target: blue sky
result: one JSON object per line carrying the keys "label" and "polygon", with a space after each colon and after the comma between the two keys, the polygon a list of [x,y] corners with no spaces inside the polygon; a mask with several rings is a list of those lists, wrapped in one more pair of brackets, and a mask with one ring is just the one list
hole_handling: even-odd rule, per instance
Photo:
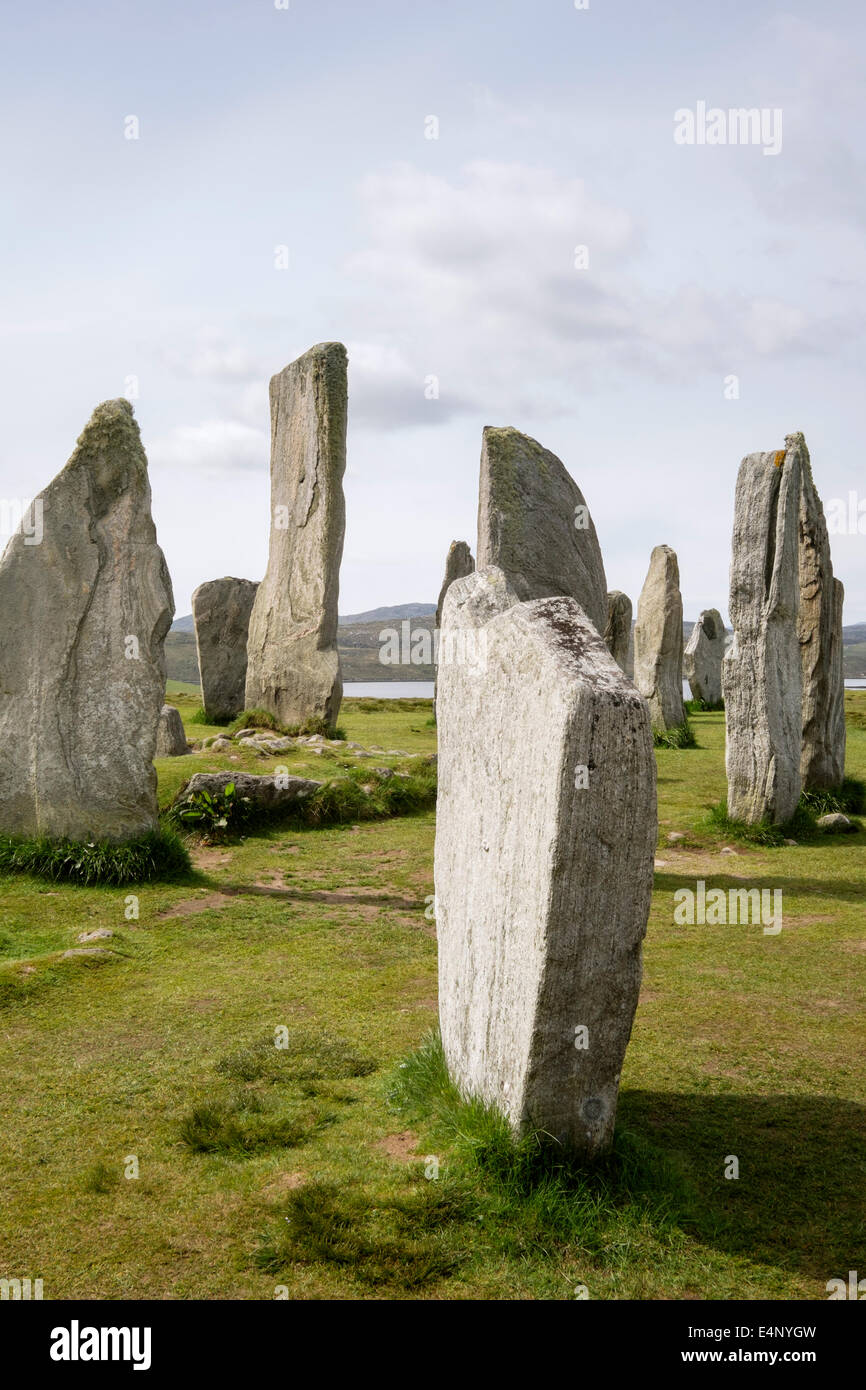
{"label": "blue sky", "polygon": [[[686,616],[726,604],[734,485],[740,457],[804,429],[824,504],[853,490],[866,500],[863,460],[864,182],[862,154],[866,14],[856,4],[675,3],[551,0],[418,4],[251,0],[209,3],[43,4],[4,14],[0,91],[3,157],[0,498],[32,497],[62,467],[95,403],[131,391],[151,465],[154,514],[182,614],[197,583],[227,573],[260,579],[268,551],[268,377],[313,343],[338,337],[350,352],[346,541],[340,611],[436,597],[449,541],[474,538],[481,428],[487,423],[520,427],[558,453],[587,496],[603,548],[608,584],[637,598],[654,544],[678,550]],[[698,104],[782,110],[783,147],[676,145],[673,113]],[[845,622],[866,621],[866,534],[833,537],[835,570],[847,587]],[[275,269],[275,246],[288,246],[288,270]],[[575,268],[575,246],[588,246],[589,267]],[[725,398],[725,378],[738,377],[739,398]],[[139,139],[125,139],[128,116],[139,120]],[[424,397],[428,377],[438,378],[438,400]]]}

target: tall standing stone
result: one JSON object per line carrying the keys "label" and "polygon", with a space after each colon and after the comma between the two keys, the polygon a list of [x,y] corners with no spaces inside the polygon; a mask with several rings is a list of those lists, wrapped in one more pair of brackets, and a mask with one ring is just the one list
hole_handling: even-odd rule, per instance
{"label": "tall standing stone", "polygon": [[314,347],[271,379],[271,528],[268,567],[254,601],[249,628],[245,707],[266,709],[286,726],[318,721],[335,726],[343,693],[337,644],[339,572],[345,529],[345,503],[342,483],[346,456],[347,392],[347,355],[342,343],[323,343]]}
{"label": "tall standing stone", "polygon": [[243,579],[226,577],[201,584],[192,594],[192,605],[202,696],[202,703],[209,720],[219,722],[233,718],[244,709],[247,666],[247,646],[251,613],[258,587],[257,583]]}
{"label": "tall standing stone", "polygon": [[649,703],[654,728],[662,731],[679,727],[685,720],[683,698],[683,613],[676,553],[666,544],[653,548],[648,574],[639,599],[634,636],[635,685]]}
{"label": "tall standing stone", "polygon": [[786,436],[787,448],[798,452],[800,464],[799,545],[799,574],[800,596],[798,624],[802,679],[802,734],[801,773],[804,789],[832,789],[840,785],[844,776],[845,741],[844,718],[839,722],[840,703],[844,709],[844,682],[840,660],[835,659],[842,646],[841,616],[837,622],[837,606],[829,537],[822,504],[813,478],[809,454],[802,432]]}
{"label": "tall standing stone", "polygon": [[609,651],[622,670],[628,674],[628,661],[632,627],[632,603],[626,594],[620,591],[612,591],[607,595],[608,605],[608,614],[604,632],[604,639]]}
{"label": "tall standing stone", "polygon": [[155,828],[157,821],[156,776],[153,760],[165,687],[164,641],[175,611],[171,583],[153,523],[146,456],[130,403],[120,398],[97,406],[66,466],[32,504],[42,523],[41,542],[18,529],[0,560],[0,831],[28,836],[121,841]]}
{"label": "tall standing stone", "polygon": [[833,787],[840,787],[844,779],[847,736],[845,714],[844,658],[843,645],[843,621],[844,587],[841,581],[834,578],[834,619],[829,661],[830,675],[829,685],[830,689],[827,723],[828,733],[828,746],[830,750],[829,767]]}
{"label": "tall standing stone", "polygon": [[800,490],[800,452],[796,445],[784,451],[749,454],[740,465],[736,489],[729,610],[735,636],[723,662],[723,688],[726,717],[726,767],[728,783],[728,814],[733,818],[753,825],[766,818],[779,825],[789,821],[797,806],[801,790],[801,671],[797,624],[799,600],[798,521]]}
{"label": "tall standing stone", "polygon": [[718,610],[703,610],[694,627],[684,651],[683,664],[684,675],[690,686],[692,697],[711,707],[718,706],[722,699],[722,664],[725,652],[726,636],[724,622]]}
{"label": "tall standing stone", "polygon": [[442,585],[440,589],[435,616],[435,626],[437,630],[441,627],[443,605],[446,593],[451,584],[456,580],[467,576],[474,572],[475,564],[469,545],[463,541],[452,541],[446,559],[445,571]]}
{"label": "tall standing stone", "polygon": [[515,1131],[532,1123],[591,1157],[605,1151],[612,1141],[620,1074],[638,997],[641,975],[641,949],[650,903],[656,833],[655,766],[648,709],[575,599],[561,596],[519,602],[522,580],[491,568],[452,584],[445,599],[440,650],[438,792],[435,867],[441,1033],[450,1073],[462,1092],[492,1105],[508,1118]]}
{"label": "tall standing stone", "polygon": [[515,429],[486,427],[483,432],[479,496],[477,562],[479,569],[496,565],[509,575],[522,575],[533,597],[568,596],[575,598],[600,634],[604,632],[607,620],[607,588],[599,541],[583,495],[557,456]]}

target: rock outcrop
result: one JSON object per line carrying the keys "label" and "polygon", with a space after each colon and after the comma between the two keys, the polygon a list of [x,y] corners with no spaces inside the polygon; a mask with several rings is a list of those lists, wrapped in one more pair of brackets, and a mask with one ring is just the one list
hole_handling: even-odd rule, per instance
{"label": "rock outcrop", "polygon": [[801,775],[804,789],[835,789],[844,778],[845,743],[844,704],[841,619],[834,580],[829,537],[823,507],[813,477],[809,454],[802,432],[786,436],[786,446],[798,452],[800,467],[799,542],[799,611],[798,622],[802,683],[802,730]]}
{"label": "rock outcrop", "polygon": [[347,356],[342,343],[323,343],[314,347],[271,379],[271,528],[268,567],[254,601],[249,628],[245,707],[267,709],[288,727],[319,720],[329,727],[335,726],[343,693],[337,644],[339,574],[345,527],[344,475],[347,413]]}
{"label": "rock outcrop", "polygon": [[33,504],[42,514],[42,539],[34,545],[22,530],[12,537],[0,561],[0,830],[17,834],[120,842],[157,826],[156,776],[153,760],[165,688],[164,641],[173,617],[173,591],[153,523],[146,456],[130,403],[122,398],[98,405],[67,464]]}

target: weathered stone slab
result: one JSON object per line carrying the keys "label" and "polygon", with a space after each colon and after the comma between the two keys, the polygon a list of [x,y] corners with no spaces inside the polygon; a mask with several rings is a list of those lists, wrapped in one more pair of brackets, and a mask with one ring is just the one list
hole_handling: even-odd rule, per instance
{"label": "weathered stone slab", "polygon": [[801,793],[801,669],[797,627],[799,600],[798,523],[800,488],[800,453],[796,445],[786,450],[748,455],[740,465],[736,489],[729,609],[735,635],[723,662],[723,688],[726,718],[726,762],[729,816],[753,825],[766,818],[779,825],[791,819]]}
{"label": "weathered stone slab", "polygon": [[344,476],[347,410],[347,357],[342,343],[323,343],[314,347],[271,379],[271,528],[268,567],[254,601],[249,628],[245,707],[269,709],[282,724],[292,726],[316,719],[334,727],[343,695],[337,644],[339,572],[345,528]]}
{"label": "weathered stone slab", "polygon": [[596,531],[582,493],[557,456],[515,429],[486,427],[483,432],[479,496],[477,559],[478,569],[496,566],[509,575],[522,576],[533,598],[561,595],[575,598],[600,634],[604,632],[607,620],[607,588],[603,562]]}
{"label": "weathered stone slab", "polygon": [[692,697],[711,706],[718,706],[722,699],[722,664],[725,652],[726,638],[724,622],[718,610],[703,610],[694,627],[684,651],[683,662],[684,675],[690,686]]}
{"label": "weathered stone slab", "polygon": [[280,811],[291,808],[294,804],[308,796],[323,784],[319,781],[294,776],[260,775],[241,772],[219,772],[215,773],[196,773],[178,792],[175,803],[199,791],[222,794],[229,783],[234,783],[238,797],[249,798],[257,808],[266,811]]}
{"label": "weathered stone slab", "polygon": [[451,585],[445,600],[440,650],[438,795],[435,864],[441,1032],[450,1072],[465,1095],[478,1097],[507,1116],[515,1130],[533,1123],[590,1156],[604,1151],[612,1140],[620,1073],[639,993],[642,943],[649,908],[656,837],[655,767],[648,707],[614,661],[594,626],[573,598],[555,597],[519,603],[510,576],[489,568]]}
{"label": "weathered stone slab", "polygon": [[175,706],[164,704],[161,709],[157,733],[155,758],[185,755],[189,749],[180,712]]}
{"label": "weathered stone slab", "polygon": [[242,578],[225,577],[201,584],[191,596],[202,693],[202,703],[209,720],[220,721],[233,718],[244,709],[247,664],[247,647],[251,612],[259,584]]}
{"label": "weathered stone slab", "polygon": [[451,584],[456,580],[467,576],[475,571],[475,563],[468,543],[463,541],[452,541],[446,559],[445,571],[442,585],[440,589],[435,616],[435,626],[438,630],[441,626],[442,612],[445,595]]}
{"label": "weathered stone slab", "polygon": [[634,635],[634,683],[649,704],[654,729],[661,730],[678,728],[686,720],[683,699],[683,613],[676,553],[666,544],[653,548],[648,574],[639,599]]}
{"label": "weathered stone slab", "polygon": [[829,537],[822,503],[814,482],[809,454],[802,432],[786,436],[787,448],[798,452],[800,466],[799,541],[799,573],[800,595],[798,626],[802,680],[802,733],[801,774],[803,787],[809,789],[832,789],[840,785],[844,776],[845,740],[844,707],[844,679],[842,671],[841,613],[837,614],[837,603]]}
{"label": "weathered stone slab", "polygon": [[628,661],[632,630],[632,603],[626,594],[620,591],[612,591],[607,594],[608,606],[608,614],[604,632],[604,640],[614,659],[623,671],[628,674]]}
{"label": "weathered stone slab", "polygon": [[43,517],[42,543],[30,545],[22,529],[11,539],[0,562],[0,829],[16,834],[120,841],[154,828],[157,822],[156,777],[153,760],[165,686],[163,643],[174,613],[171,583],[153,523],[146,457],[129,401],[115,400],[98,405],[64,468],[35,501]]}

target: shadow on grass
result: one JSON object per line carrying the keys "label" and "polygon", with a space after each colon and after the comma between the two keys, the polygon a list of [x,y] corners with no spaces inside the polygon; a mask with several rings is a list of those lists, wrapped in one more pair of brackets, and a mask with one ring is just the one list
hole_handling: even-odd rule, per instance
{"label": "shadow on grass", "polygon": [[783,895],[847,899],[861,901],[863,897],[863,886],[852,879],[821,879],[817,881],[806,878],[783,877],[774,873],[769,865],[745,877],[735,877],[733,872],[716,874],[701,872],[675,874],[665,871],[656,871],[654,881],[656,892],[673,894],[680,888],[694,889],[698,880],[705,883],[707,892],[718,887],[726,892],[733,888],[763,887],[781,890]]}
{"label": "shadow on grass", "polygon": [[[864,1247],[864,1177],[866,1173],[866,1108],[844,1100],[822,1096],[724,1096],[641,1091],[622,1092],[617,1121],[640,1133],[653,1145],[674,1156],[687,1173],[697,1199],[693,1213],[696,1238],[721,1251],[806,1274],[824,1282],[862,1264]],[[739,1179],[724,1178],[727,1156],[738,1157]]]}

